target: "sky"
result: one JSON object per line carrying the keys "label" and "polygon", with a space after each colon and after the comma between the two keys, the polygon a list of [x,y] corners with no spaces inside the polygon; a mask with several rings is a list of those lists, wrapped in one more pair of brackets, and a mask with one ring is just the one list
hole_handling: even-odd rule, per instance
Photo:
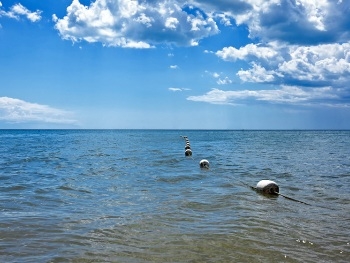
{"label": "sky", "polygon": [[176,0],[47,0],[43,1],[21,0],[0,0],[0,129],[350,129],[350,0]]}

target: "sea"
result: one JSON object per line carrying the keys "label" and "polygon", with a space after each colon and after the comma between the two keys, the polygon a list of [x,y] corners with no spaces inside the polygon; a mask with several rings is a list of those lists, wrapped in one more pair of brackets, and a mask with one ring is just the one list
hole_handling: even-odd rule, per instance
{"label": "sea", "polygon": [[[48,262],[214,262],[350,262],[350,131],[315,130],[0,130],[0,262],[37,263]],[[253,189],[263,179],[273,180],[279,187],[279,193],[291,198],[263,195]],[[187,136],[193,156],[185,156],[186,139],[182,136]],[[200,169],[199,162],[204,159],[209,161],[209,169]]]}

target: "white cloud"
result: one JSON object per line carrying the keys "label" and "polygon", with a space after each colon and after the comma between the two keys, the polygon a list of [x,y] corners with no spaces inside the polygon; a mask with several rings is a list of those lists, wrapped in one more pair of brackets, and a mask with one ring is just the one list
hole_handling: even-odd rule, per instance
{"label": "white cloud", "polygon": [[241,80],[247,82],[255,82],[257,83],[278,81],[291,86],[295,81],[299,81],[298,85],[302,85],[301,81],[305,81],[306,86],[319,86],[321,81],[325,85],[340,86],[350,82],[350,42],[340,44],[336,43],[332,44],[323,44],[311,46],[291,45],[280,44],[273,42],[266,46],[250,44],[240,48],[228,47],[216,52],[216,55],[224,60],[234,61],[239,60],[248,61],[255,61],[250,63],[251,68],[247,69],[240,69],[237,73]]}
{"label": "white cloud", "polygon": [[224,79],[220,78],[217,80],[217,84],[220,85],[224,85],[231,84],[232,82],[232,80],[227,77],[223,78]]}
{"label": "white cloud", "polygon": [[280,65],[278,70],[284,74],[287,74],[299,80],[318,81],[331,81],[334,83],[347,79],[349,82],[350,70],[350,43],[344,43],[342,44],[329,44],[314,46],[292,46],[289,51],[290,59],[285,61]]}
{"label": "white cloud", "polygon": [[227,21],[234,21],[236,25],[246,26],[249,32],[250,39],[258,39],[263,43],[267,43],[273,41],[283,41],[287,43],[304,45],[309,44],[329,43],[335,41],[345,42],[350,40],[349,25],[349,18],[350,14],[349,1],[317,0],[298,0],[294,1],[284,0],[256,0],[236,1],[216,0],[218,1],[202,0],[192,0],[193,4],[201,7],[207,13],[215,12],[215,16],[223,25],[231,23]]}
{"label": "white cloud", "polygon": [[[327,100],[336,100],[340,97],[336,93],[337,91],[330,87],[315,88],[309,89],[304,89],[300,87],[290,86],[283,86],[279,89],[265,90],[248,90],[226,91],[217,89],[213,89],[205,94],[198,96],[189,96],[187,100],[217,104],[227,104],[234,105],[240,103],[245,103],[251,100],[272,103],[288,104],[311,105],[327,105]],[[339,106],[346,107],[350,107],[350,103],[339,103]]]}
{"label": "white cloud", "polygon": [[216,83],[219,85],[224,85],[231,84],[232,82],[232,80],[228,77],[227,76],[223,77],[221,73],[214,72],[204,71],[211,76],[216,79]]}
{"label": "white cloud", "polygon": [[178,65],[170,65],[170,69],[177,69],[178,67]]}
{"label": "white cloud", "polygon": [[145,25],[148,27],[151,27],[152,26],[152,22],[154,21],[153,19],[147,16],[143,13],[141,13],[139,17],[133,19],[135,20],[135,21]]}
{"label": "white cloud", "polygon": [[251,69],[247,70],[242,70],[238,71],[237,75],[239,76],[242,81],[249,82],[257,82],[255,83],[264,82],[270,82],[274,81],[275,77],[274,78],[275,72],[266,70],[265,68],[253,62],[252,64],[253,66]]}
{"label": "white cloud", "polygon": [[215,52],[208,50],[204,50],[205,55],[206,54],[211,54]]}
{"label": "white cloud", "polygon": [[25,122],[42,122],[46,123],[69,124],[74,124],[77,122],[71,118],[71,113],[66,111],[50,107],[46,105],[42,105],[28,102],[21,100],[13,98],[5,97],[0,97],[0,119],[5,121],[18,123]]}
{"label": "white cloud", "polygon": [[183,91],[183,89],[179,88],[168,88],[169,91],[178,92],[179,91]]}
{"label": "white cloud", "polygon": [[215,72],[212,74],[214,78],[219,78],[220,76],[220,74],[216,72]]}
{"label": "white cloud", "polygon": [[248,44],[245,46],[239,48],[239,49],[232,47],[224,47],[223,49],[216,52],[216,55],[224,60],[229,61],[235,61],[238,59],[243,60],[248,59],[253,57],[256,58],[268,60],[274,58],[275,60],[278,54],[278,53],[274,48],[274,47],[271,42],[271,46],[264,46],[253,44]]}
{"label": "white cloud", "polygon": [[325,26],[324,21],[328,14],[328,5],[329,5],[327,0],[297,0],[295,4],[303,6],[305,9],[306,16],[308,21],[314,25],[316,29],[323,31],[326,30]]}
{"label": "white cloud", "polygon": [[[118,1],[120,13],[121,17],[125,18],[129,18],[133,16],[141,9],[143,9],[138,6],[138,1],[136,0],[120,0]],[[109,1],[101,1],[100,2],[100,3],[104,4]],[[95,1],[97,2],[95,3],[99,2],[100,1]]]}
{"label": "white cloud", "polygon": [[[42,11],[38,10],[32,12],[22,5],[22,4],[19,3],[12,6],[9,11],[4,11],[0,9],[0,17],[3,16],[19,20],[21,16],[22,17],[25,17],[32,22],[37,22],[41,20],[41,15]],[[2,7],[2,3],[0,1],[0,8]]]}
{"label": "white cloud", "polygon": [[71,40],[74,42],[84,40],[88,42],[100,42],[104,45],[110,46],[148,48],[161,43],[191,46],[198,45],[199,40],[219,32],[218,28],[214,20],[210,16],[204,17],[198,14],[189,13],[182,9],[178,2],[174,0],[159,1],[117,0],[97,0],[88,6],[83,5],[78,0],[74,0],[67,9],[67,13],[63,18],[59,18],[54,13],[53,18],[56,28],[63,39]]}
{"label": "white cloud", "polygon": [[185,91],[189,91],[191,89],[185,88],[174,88],[172,87],[167,89],[170,91],[177,92]]}
{"label": "white cloud", "polygon": [[165,23],[165,27],[171,29],[176,29],[176,28],[179,23],[178,19],[173,17],[168,17],[170,18],[166,18]]}
{"label": "white cloud", "polygon": [[235,62],[241,60],[248,63],[248,68],[243,68],[236,73],[243,82],[268,83],[279,83],[289,86],[305,87],[306,90],[311,87],[330,86],[336,88],[342,88],[344,92],[344,100],[349,97],[350,87],[350,30],[349,26],[350,8],[349,1],[313,0],[299,0],[295,1],[279,0],[250,0],[244,1],[247,5],[242,12],[235,12],[229,2],[220,0],[209,3],[209,0],[200,0],[196,4],[205,3],[201,6],[208,12],[208,6],[216,10],[217,17],[231,18],[237,25],[246,25],[251,39],[261,43],[251,43],[241,47],[225,47],[214,53],[223,60]]}
{"label": "white cloud", "polygon": [[224,13],[222,14],[217,14],[216,17],[218,17],[220,19],[220,23],[224,24],[226,26],[232,26],[231,20],[229,16],[228,16]]}
{"label": "white cloud", "polygon": [[240,97],[238,92],[230,91],[225,91],[217,89],[212,89],[212,90],[203,95],[197,96],[190,96],[186,99],[188,100],[200,102],[205,102],[215,104],[232,104],[230,98],[230,96],[231,98],[234,93],[236,98]]}

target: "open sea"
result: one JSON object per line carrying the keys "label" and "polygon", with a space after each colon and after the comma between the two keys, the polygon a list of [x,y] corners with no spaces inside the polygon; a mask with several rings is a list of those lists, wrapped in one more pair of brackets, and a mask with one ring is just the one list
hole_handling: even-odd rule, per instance
{"label": "open sea", "polygon": [[[350,131],[280,131],[159,130],[0,130],[0,263],[46,262],[216,262],[350,262]],[[309,204],[299,203],[281,196],[271,197],[262,195],[249,188],[263,179],[271,179],[279,185],[280,193]],[[185,156],[185,140],[180,136],[188,136],[193,154],[191,158]],[[210,169],[201,169],[198,162],[206,158],[210,163]]]}

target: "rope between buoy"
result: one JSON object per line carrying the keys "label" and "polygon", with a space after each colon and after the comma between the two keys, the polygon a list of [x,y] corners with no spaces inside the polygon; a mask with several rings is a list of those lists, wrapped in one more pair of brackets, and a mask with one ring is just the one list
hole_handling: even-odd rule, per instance
{"label": "rope between buoy", "polygon": [[307,203],[293,198],[289,197],[277,192],[273,192],[277,195],[279,195],[287,199],[297,202],[302,203],[307,205],[311,205]]}

